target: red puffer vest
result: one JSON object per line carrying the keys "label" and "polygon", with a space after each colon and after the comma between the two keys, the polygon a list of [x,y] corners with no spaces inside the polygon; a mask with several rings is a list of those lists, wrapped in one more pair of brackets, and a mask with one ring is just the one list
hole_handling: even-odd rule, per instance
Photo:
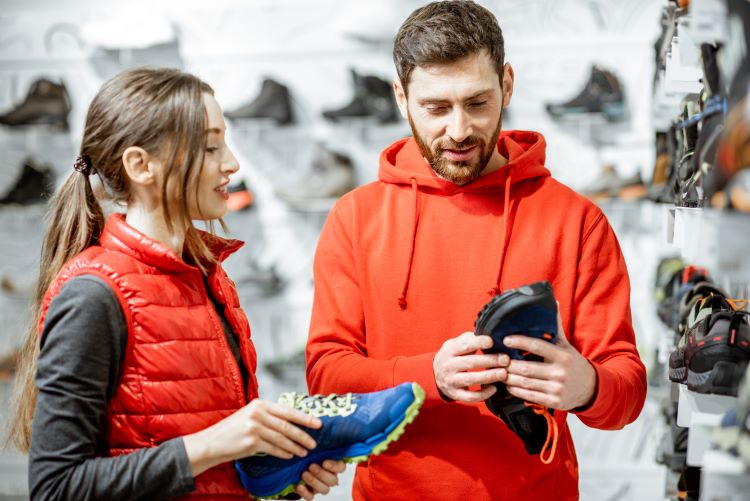
{"label": "red puffer vest", "polygon": [[[220,320],[208,296],[200,269],[188,264],[163,245],[147,237],[128,225],[121,214],[113,214],[108,220],[97,245],[87,249],[65,265],[46,293],[39,326],[41,330],[49,304],[67,280],[79,275],[95,275],[106,281],[118,297],[127,325],[127,343],[119,383],[109,404],[105,431],[108,456],[126,454],[145,447],[153,447],[167,440],[199,431],[229,415],[257,396],[255,373],[257,361],[247,319],[241,308],[235,287],[219,264],[243,244],[236,240],[226,240],[201,232],[202,237],[220,263],[209,271],[207,282],[215,299],[223,305],[227,321],[239,339],[242,356],[250,375],[247,394],[243,394],[240,370],[228,346]],[[196,490],[190,495],[213,499],[249,499],[231,464],[227,463],[207,471],[195,478]]]}

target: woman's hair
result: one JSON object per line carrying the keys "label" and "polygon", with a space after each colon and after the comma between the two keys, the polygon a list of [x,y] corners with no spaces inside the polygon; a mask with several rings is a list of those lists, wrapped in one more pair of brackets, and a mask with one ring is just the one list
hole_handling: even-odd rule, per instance
{"label": "woman's hair", "polygon": [[130,198],[130,183],[122,161],[125,148],[137,146],[164,160],[166,167],[161,199],[166,223],[171,232],[175,226],[187,228],[185,236],[185,256],[204,270],[203,265],[216,261],[193,227],[188,211],[188,194],[190,189],[197,193],[197,183],[202,169],[205,140],[206,116],[203,93],[213,94],[212,88],[195,76],[172,69],[137,68],[118,74],[103,85],[89,106],[79,155],[68,177],[51,198],[47,215],[47,227],[42,246],[40,268],[27,334],[21,351],[15,389],[15,406],[8,438],[19,450],[28,452],[32,420],[37,394],[35,379],[40,342],[39,323],[44,295],[52,282],[67,262],[88,247],[97,243],[105,223],[105,218],[88,176],[96,174],[107,197],[118,203],[127,203]]}

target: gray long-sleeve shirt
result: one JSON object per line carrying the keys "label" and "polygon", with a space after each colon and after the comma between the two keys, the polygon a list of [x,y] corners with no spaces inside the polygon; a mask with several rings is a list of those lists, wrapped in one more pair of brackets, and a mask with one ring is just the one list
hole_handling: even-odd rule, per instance
{"label": "gray long-sleeve shirt", "polygon": [[[126,345],[127,331],[125,320],[117,298],[108,285],[98,277],[83,275],[68,281],[51,303],[46,316],[37,371],[38,396],[33,423],[29,456],[29,486],[32,499],[76,499],[104,499],[109,500],[162,499],[191,492],[195,486],[182,438],[175,438],[152,448],[141,449],[131,454],[114,457],[100,457],[105,448],[102,433],[108,402],[116,388]],[[217,308],[230,344],[238,359],[239,351],[221,309]],[[244,365],[240,364],[245,377]]]}

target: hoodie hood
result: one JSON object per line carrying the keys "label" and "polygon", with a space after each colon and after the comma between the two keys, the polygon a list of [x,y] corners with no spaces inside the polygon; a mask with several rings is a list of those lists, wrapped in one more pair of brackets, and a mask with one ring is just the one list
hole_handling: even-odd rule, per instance
{"label": "hoodie hood", "polygon": [[419,224],[420,204],[420,192],[425,192],[431,195],[448,196],[460,193],[485,193],[496,191],[503,196],[504,204],[501,233],[502,242],[495,285],[488,289],[488,295],[493,296],[500,293],[500,284],[505,257],[511,235],[512,223],[510,198],[512,185],[529,179],[551,176],[549,170],[544,167],[546,144],[543,137],[540,133],[528,131],[507,131],[500,134],[497,145],[498,151],[508,162],[501,168],[464,185],[458,185],[439,177],[425,160],[415,139],[411,137],[398,141],[383,151],[380,159],[379,180],[386,183],[410,186],[413,200],[412,228],[408,258],[405,268],[401,290],[397,298],[399,306],[404,311],[407,307],[407,295],[414,254],[417,243],[417,232]]}
{"label": "hoodie hood", "polygon": [[397,141],[381,153],[378,177],[380,181],[393,184],[411,185],[414,180],[421,190],[439,194],[450,195],[460,192],[465,192],[500,190],[504,187],[512,171],[512,182],[516,183],[527,179],[550,176],[550,172],[544,166],[546,150],[546,141],[540,133],[529,131],[502,131],[497,144],[498,152],[508,160],[505,166],[494,172],[483,176],[462,186],[440,178],[425,160],[414,138],[410,137]]}

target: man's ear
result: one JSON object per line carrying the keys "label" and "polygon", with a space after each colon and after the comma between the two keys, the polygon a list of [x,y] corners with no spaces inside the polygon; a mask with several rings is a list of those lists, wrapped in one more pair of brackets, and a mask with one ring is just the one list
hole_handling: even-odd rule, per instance
{"label": "man's ear", "polygon": [[400,79],[396,78],[393,82],[393,89],[397,104],[401,114],[404,119],[408,121],[407,96],[401,83]]}
{"label": "man's ear", "polygon": [[507,107],[510,103],[513,91],[514,77],[514,72],[512,67],[509,62],[504,64],[503,71],[503,75],[501,83],[502,87],[503,97],[503,107]]}
{"label": "man's ear", "polygon": [[122,162],[128,177],[132,183],[145,186],[155,183],[157,178],[156,171],[153,160],[155,160],[143,148],[135,146],[130,146],[124,151],[122,157]]}

